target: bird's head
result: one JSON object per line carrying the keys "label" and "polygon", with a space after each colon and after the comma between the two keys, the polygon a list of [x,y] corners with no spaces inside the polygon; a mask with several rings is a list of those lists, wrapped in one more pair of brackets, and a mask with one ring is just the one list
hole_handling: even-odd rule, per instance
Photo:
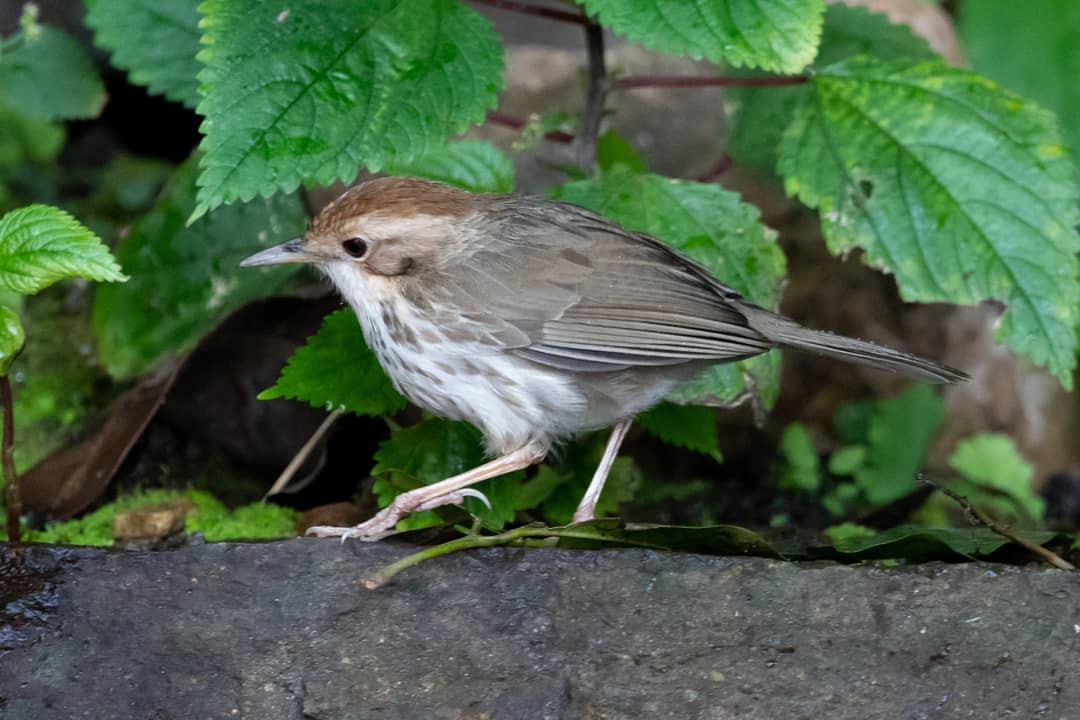
{"label": "bird's head", "polygon": [[349,300],[350,288],[370,286],[373,280],[405,277],[438,268],[462,240],[461,228],[477,209],[482,197],[436,182],[415,178],[384,177],[367,181],[348,190],[321,211],[303,236],[259,252],[243,260],[240,265],[246,267],[290,263],[310,263],[325,271]]}

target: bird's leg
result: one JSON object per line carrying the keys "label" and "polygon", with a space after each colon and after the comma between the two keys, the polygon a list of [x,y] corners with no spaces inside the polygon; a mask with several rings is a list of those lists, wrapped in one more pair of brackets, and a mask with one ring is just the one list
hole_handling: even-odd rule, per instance
{"label": "bird's leg", "polygon": [[632,418],[626,418],[618,422],[614,427],[607,443],[604,453],[589,485],[573,516],[573,523],[584,522],[594,518],[597,504],[619,449],[632,423]]}
{"label": "bird's leg", "polygon": [[468,496],[477,496],[466,488],[479,482],[527,467],[541,460],[546,452],[541,446],[531,443],[516,450],[470,470],[439,482],[403,493],[395,498],[392,503],[370,519],[354,527],[315,526],[308,528],[307,534],[322,537],[340,536],[342,540],[356,538],[366,541],[376,541],[394,533],[394,528],[400,519],[413,512],[461,502]]}

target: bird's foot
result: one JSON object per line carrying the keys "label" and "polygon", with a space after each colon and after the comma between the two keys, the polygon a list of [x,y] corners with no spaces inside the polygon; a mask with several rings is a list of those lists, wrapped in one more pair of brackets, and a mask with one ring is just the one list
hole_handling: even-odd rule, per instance
{"label": "bird's foot", "polygon": [[342,543],[349,539],[355,539],[366,542],[373,542],[381,540],[398,532],[395,528],[399,520],[413,512],[432,509],[451,504],[460,504],[468,497],[478,498],[490,511],[492,506],[487,497],[480,491],[470,488],[466,488],[428,498],[423,491],[427,488],[420,488],[400,495],[387,507],[368,520],[353,527],[321,526],[312,526],[307,529],[306,534],[317,537],[340,537]]}

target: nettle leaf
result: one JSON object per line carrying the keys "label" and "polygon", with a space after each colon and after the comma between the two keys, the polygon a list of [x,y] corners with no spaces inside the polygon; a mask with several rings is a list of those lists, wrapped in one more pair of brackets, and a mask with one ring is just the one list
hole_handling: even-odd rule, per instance
{"label": "nettle leaf", "polygon": [[[884,59],[908,58],[925,59],[936,57],[926,40],[916,35],[906,24],[894,24],[883,14],[872,12],[866,8],[837,3],[826,8],[820,46],[812,67],[821,68],[857,55],[867,55]],[[725,99],[735,102],[735,109],[732,113],[728,149],[735,161],[754,165],[771,172],[775,170],[782,133],[799,103],[812,90],[805,86],[755,88],[751,87],[725,88]]]}
{"label": "nettle leaf", "polygon": [[301,181],[323,184],[352,179],[361,165],[375,171],[431,153],[442,146],[447,136],[463,132],[495,106],[503,67],[501,44],[489,21],[455,0],[326,0],[289,9],[269,0],[207,0],[202,5],[205,48],[198,55],[205,66],[199,76],[205,97],[197,109],[205,117],[197,216],[224,203],[296,188]]}
{"label": "nettle leaf", "polygon": [[1079,158],[1080,142],[1080,90],[1076,80],[1080,70],[1080,46],[1076,42],[1080,29],[1080,5],[1073,0],[1031,0],[1021,3],[1004,0],[981,0],[962,4],[959,9],[959,29],[973,69],[1056,112],[1075,159]]}
{"label": "nettle leaf", "polygon": [[1033,487],[1034,467],[1021,456],[1012,439],[1008,435],[993,433],[981,433],[958,443],[949,458],[949,465],[963,477],[963,482],[950,484],[950,488],[963,495],[980,507],[994,510],[1002,515],[1015,516],[1013,502],[1022,509],[1028,518],[1039,520],[1043,518],[1046,506],[1045,500],[1036,493]]}
{"label": "nettle leaf", "polygon": [[253,299],[271,294],[300,266],[290,265],[251,269],[238,268],[239,261],[256,250],[276,244],[302,233],[307,217],[297,197],[284,195],[231,207],[186,227],[185,221],[195,204],[197,163],[190,158],[175,173],[152,210],[135,224],[117,250],[118,259],[131,271],[132,281],[122,286],[104,286],[96,292],[93,319],[100,359],[114,377],[128,377],[142,371],[162,355],[186,350],[228,313]]}
{"label": "nettle leaf", "polygon": [[32,29],[23,31],[5,40],[3,51],[0,55],[0,102],[16,108],[27,117],[46,120],[63,120],[93,118],[99,114],[106,100],[104,86],[90,58],[81,45],[61,31],[47,26],[35,25]]}
{"label": "nettle leaf", "polygon": [[307,402],[316,407],[323,407],[329,411],[337,409],[363,415],[380,415],[393,413],[404,407],[406,401],[395,389],[381,367],[376,357],[366,344],[356,316],[351,308],[343,308],[328,315],[318,333],[292,355],[274,386],[260,393],[259,399],[289,398]]}
{"label": "nettle leaf", "polygon": [[1062,145],[1052,115],[976,75],[936,62],[883,62],[868,58],[854,58],[818,71],[781,144],[779,169],[788,192],[820,212],[827,243],[834,254],[862,246],[867,263],[895,274],[903,298],[908,301],[970,303],[993,298],[1008,304],[998,328],[998,337],[1056,374],[1066,387],[1071,387],[1076,347],[1075,327],[1080,323],[1080,286],[1078,282],[1077,187],[1073,165]]}
{"label": "nettle leaf", "polygon": [[862,464],[855,469],[853,474],[856,485],[872,505],[884,505],[900,498],[914,490],[916,486],[915,474],[920,468],[934,436],[944,417],[944,403],[928,384],[915,384],[897,396],[877,402],[869,424],[866,449]]}
{"label": "nettle leaf", "polygon": [[161,94],[194,109],[200,100],[197,75],[201,67],[195,57],[200,48],[198,0],[89,0],[85,22],[95,31],[94,44],[111,52],[111,64],[128,71],[131,82],[146,86],[152,94]]}
{"label": "nettle leaf", "polygon": [[798,72],[814,58],[820,34],[825,3],[821,0],[578,0],[601,24],[630,39],[657,51],[737,66],[750,66],[778,72]]}
{"label": "nettle leaf", "polygon": [[[376,483],[374,488],[381,506],[385,507],[400,493],[415,486],[432,484],[482,464],[484,460],[481,432],[467,424],[432,417],[412,426],[394,431],[389,439],[383,441],[375,455],[376,463],[370,474],[389,480]],[[466,498],[463,507],[476,516],[490,529],[500,529],[513,518],[519,501],[524,473],[518,471],[481,482],[473,487],[486,495],[492,505],[491,511],[476,498]],[[413,529],[441,523],[439,517],[432,511],[404,518],[398,525],[398,529]],[[395,479],[396,475],[404,475],[411,483]]]}
{"label": "nettle leaf", "polygon": [[[708,268],[720,280],[736,289],[752,301],[767,308],[775,307],[786,263],[782,252],[775,241],[775,233],[761,225],[757,208],[740,201],[739,196],[716,185],[673,179],[652,174],[636,173],[620,166],[591,179],[564,184],[552,191],[555,198],[583,206],[614,219],[627,227],[654,235]],[[779,362],[774,353],[747,361],[717,365],[677,390],[669,399],[682,404],[728,404],[739,399],[747,389],[746,372],[766,407],[775,400],[779,384]]]}
{"label": "nettle leaf", "polygon": [[0,376],[7,375],[12,363],[22,348],[25,342],[25,334],[18,313],[7,305],[0,305]]}
{"label": "nettle leaf", "polygon": [[67,213],[59,209],[43,205],[31,205],[7,212],[0,220],[0,287],[24,294],[35,293],[59,280],[77,277],[100,281],[123,281],[127,279],[107,248],[96,235]]}
{"label": "nettle leaf", "polygon": [[508,193],[514,189],[514,166],[509,156],[488,141],[469,139],[446,144],[423,155],[404,162],[390,164],[386,169],[387,174],[403,176],[418,176],[440,181],[474,192],[491,192]]}
{"label": "nettle leaf", "polygon": [[663,403],[636,417],[636,422],[648,432],[666,443],[708,455],[719,462],[723,458],[719,447],[717,426],[715,413],[711,408],[698,406],[681,406],[670,403]]}

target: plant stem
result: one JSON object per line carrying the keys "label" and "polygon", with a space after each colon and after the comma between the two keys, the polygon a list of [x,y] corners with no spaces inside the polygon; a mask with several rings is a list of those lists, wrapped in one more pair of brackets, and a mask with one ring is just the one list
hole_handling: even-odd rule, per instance
{"label": "plant stem", "polygon": [[585,104],[575,150],[579,165],[587,172],[591,174],[595,171],[598,135],[603,113],[607,84],[604,51],[604,38],[602,26],[591,20],[585,26],[585,30],[589,73]]}
{"label": "plant stem", "polygon": [[697,180],[704,183],[709,182],[713,182],[729,170],[733,164],[733,159],[730,154],[724,152],[713,166],[705,173],[700,176]]}
{"label": "plant stem", "polygon": [[21,537],[20,518],[22,510],[17,477],[13,456],[14,439],[12,390],[8,374],[3,374],[0,378],[0,404],[2,404],[3,421],[2,442],[0,446],[0,467],[2,467],[5,489],[5,496],[7,515],[7,529],[9,542],[17,553],[21,547]]}
{"label": "plant stem", "polygon": [[514,0],[471,0],[477,4],[484,5],[496,8],[557,21],[584,24],[589,21],[582,14],[550,8],[532,5]]}
{"label": "plant stem", "polygon": [[[486,117],[488,122],[517,130],[523,129],[527,124],[526,120],[495,111],[489,111]],[[563,143],[570,143],[574,141],[574,137],[572,134],[557,130],[555,131],[549,131],[544,134],[544,139],[552,142]]]}
{"label": "plant stem", "polygon": [[623,90],[650,87],[686,88],[705,87],[726,87],[730,86],[755,87],[790,86],[805,84],[810,80],[809,76],[730,77],[719,76],[697,77],[665,76],[640,76],[616,79],[611,86],[613,90]]}

